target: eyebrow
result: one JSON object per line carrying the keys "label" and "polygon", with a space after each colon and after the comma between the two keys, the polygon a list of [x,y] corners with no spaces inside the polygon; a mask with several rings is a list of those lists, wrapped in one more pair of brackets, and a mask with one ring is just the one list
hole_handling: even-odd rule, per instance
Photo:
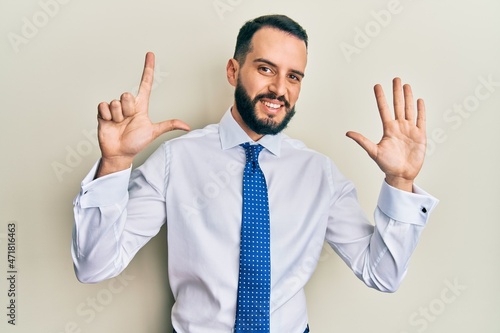
{"label": "eyebrow", "polygon": [[[278,66],[274,63],[266,59],[262,58],[258,58],[253,61],[255,63],[260,62],[265,63],[273,67],[277,68]],[[305,77],[305,74],[302,72],[297,70],[293,70],[292,68],[291,72],[300,76],[303,78]]]}

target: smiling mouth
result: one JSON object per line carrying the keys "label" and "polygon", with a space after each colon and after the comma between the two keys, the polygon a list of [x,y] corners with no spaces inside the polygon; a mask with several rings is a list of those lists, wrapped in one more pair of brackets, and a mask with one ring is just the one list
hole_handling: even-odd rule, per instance
{"label": "smiling mouth", "polygon": [[279,111],[281,109],[282,105],[280,104],[272,103],[267,101],[261,100],[261,102],[271,113],[275,113]]}

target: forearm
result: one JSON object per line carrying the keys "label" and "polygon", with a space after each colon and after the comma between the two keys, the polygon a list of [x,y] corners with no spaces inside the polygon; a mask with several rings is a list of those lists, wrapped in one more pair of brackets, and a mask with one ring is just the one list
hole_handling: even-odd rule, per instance
{"label": "forearm", "polygon": [[399,287],[407,271],[409,261],[415,249],[424,227],[396,221],[390,218],[377,209],[375,214],[376,225],[368,247],[365,252],[360,263],[354,264],[354,270],[357,276],[367,285],[372,288],[385,292],[395,292]]}
{"label": "forearm", "polygon": [[82,188],[74,203],[74,212],[75,220],[73,238],[72,254],[76,273],[79,279],[84,282],[97,282],[117,275],[125,268],[139,250],[154,236],[158,233],[166,218],[165,195],[165,154],[162,146],[150,156],[144,164],[131,173],[131,168],[93,180],[98,165],[96,163],[83,182]]}
{"label": "forearm", "polygon": [[80,192],[74,201],[74,223],[72,239],[72,256],[77,277],[81,282],[97,282],[115,276],[120,273],[123,268],[119,263],[120,253],[121,232],[124,230],[127,214],[126,208],[128,200],[128,182],[130,171],[125,171],[110,177],[93,180],[92,175],[96,173],[99,163],[96,164],[85,178]]}
{"label": "forearm", "polygon": [[[429,213],[437,202],[434,198],[426,194],[415,186],[413,190],[419,193],[411,193],[393,188],[384,182],[381,191],[377,208],[374,215],[375,227],[370,223],[363,213],[356,196],[354,188],[350,185],[344,187],[331,209],[331,216],[327,236],[329,243],[358,277],[368,286],[386,292],[393,292],[398,288],[406,272],[409,259],[414,251],[421,233],[426,223]],[[426,207],[425,212],[421,210]]]}
{"label": "forearm", "polygon": [[[109,218],[102,217],[107,214],[100,208],[83,208],[76,204],[74,208],[75,221],[73,232],[71,253],[74,265],[75,273],[79,281],[86,283],[92,283],[99,282],[117,275],[125,268],[129,260],[121,249],[120,239],[117,237],[117,233],[122,227],[125,221],[124,213],[114,221]],[[117,209],[113,207],[110,209]]]}
{"label": "forearm", "polygon": [[384,184],[381,191],[377,207],[374,214],[375,224],[375,229],[370,241],[369,252],[370,261],[366,262],[363,271],[363,279],[374,288],[384,291],[392,292],[398,289],[406,273],[411,256],[414,252],[431,211],[438,201],[416,187],[412,187],[409,191],[393,188]]}

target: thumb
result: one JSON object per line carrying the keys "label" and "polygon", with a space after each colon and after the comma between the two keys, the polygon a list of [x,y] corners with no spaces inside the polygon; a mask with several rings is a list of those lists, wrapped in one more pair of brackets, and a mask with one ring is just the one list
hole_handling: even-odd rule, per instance
{"label": "thumb", "polygon": [[347,131],[346,136],[350,138],[360,145],[368,154],[370,157],[374,158],[376,155],[377,145],[372,142],[361,134],[356,132],[351,131]]}
{"label": "thumb", "polygon": [[154,130],[154,134],[155,138],[167,132],[175,130],[180,130],[189,131],[190,129],[189,125],[182,121],[177,119],[173,119],[154,124],[155,129]]}

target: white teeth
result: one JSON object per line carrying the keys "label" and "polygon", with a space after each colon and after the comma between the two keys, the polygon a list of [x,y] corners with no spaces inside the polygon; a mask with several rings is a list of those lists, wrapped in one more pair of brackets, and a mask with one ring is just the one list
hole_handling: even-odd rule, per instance
{"label": "white teeth", "polygon": [[281,105],[277,104],[275,104],[267,102],[263,102],[264,104],[265,105],[271,108],[277,109],[281,107]]}

